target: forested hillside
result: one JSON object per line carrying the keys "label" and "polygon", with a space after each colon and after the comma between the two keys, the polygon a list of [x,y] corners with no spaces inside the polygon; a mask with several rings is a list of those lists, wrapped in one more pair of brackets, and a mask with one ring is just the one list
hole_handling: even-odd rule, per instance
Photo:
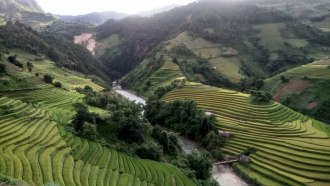
{"label": "forested hillside", "polygon": [[81,46],[73,44],[72,42],[60,36],[53,33],[39,33],[31,28],[24,25],[18,22],[13,23],[8,21],[7,24],[1,27],[0,28],[0,32],[1,44],[8,49],[20,49],[38,55],[42,59],[46,57],[56,62],[57,65],[61,67],[62,66],[74,70],[87,74],[96,74],[106,79],[108,78],[104,74],[101,64],[90,54],[88,50]]}
{"label": "forested hillside", "polygon": [[[122,41],[114,54],[111,48],[108,52],[112,54],[105,53],[99,58],[109,69],[110,77],[116,79],[123,76],[141,62],[147,57],[152,57],[150,51],[155,50],[162,42],[172,39],[182,32],[187,31],[195,38],[199,37],[211,42],[227,47],[231,47],[238,51],[238,60],[242,62],[241,75],[260,77],[265,77],[296,65],[303,64],[313,61],[314,56],[308,53],[319,51],[320,44],[325,45],[329,45],[329,37],[319,31],[315,30],[311,27],[304,25],[298,21],[282,12],[278,11],[246,4],[227,4],[222,2],[210,1],[202,1],[197,3],[192,3],[187,6],[174,9],[165,13],[155,15],[151,18],[135,17],[129,17],[121,21],[110,21],[97,28],[97,38],[100,40],[111,37],[113,34],[119,35]],[[205,58],[212,58],[215,56],[209,56]]]}

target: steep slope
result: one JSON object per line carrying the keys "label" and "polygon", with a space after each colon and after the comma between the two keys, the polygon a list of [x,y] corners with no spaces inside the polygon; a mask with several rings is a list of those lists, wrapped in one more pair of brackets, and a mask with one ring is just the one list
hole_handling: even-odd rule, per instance
{"label": "steep slope", "polygon": [[330,27],[329,23],[330,15],[329,13],[330,5],[329,1],[325,0],[293,0],[289,1],[281,0],[255,0],[256,4],[257,4],[262,7],[273,8],[282,11],[299,19],[305,23],[316,27],[317,28],[321,29],[323,31],[328,32],[330,31]]}
{"label": "steep slope", "polygon": [[13,21],[19,21],[27,25],[31,26],[35,28],[45,27],[45,26],[50,24],[57,19],[56,17],[50,14],[46,14],[38,4],[35,0],[2,0],[0,3],[0,16],[8,20]]}
{"label": "steep slope", "polygon": [[[193,41],[185,45],[188,49],[193,51],[194,55],[203,59],[210,63],[209,70],[217,69],[220,73],[222,77],[235,83],[239,82],[243,78],[263,78],[295,66],[313,61],[311,52],[321,52],[322,45],[329,45],[329,37],[316,30],[303,24],[291,17],[281,12],[264,8],[259,8],[252,5],[220,2],[216,1],[202,1],[177,8],[164,13],[158,14],[150,18],[134,17],[129,17],[120,21],[112,21],[100,26],[96,29],[96,35],[98,40],[105,40],[116,34],[122,42],[116,48],[116,53],[112,49],[98,57],[109,70],[109,75],[114,79],[120,78],[126,74],[144,60],[154,56],[154,54],[160,51],[165,42],[177,37],[184,32],[189,32],[192,41],[203,39],[211,43],[219,52],[209,53],[208,56],[200,55],[194,51]],[[234,77],[229,77],[226,68],[232,68],[228,71],[235,71]],[[223,84],[211,84],[217,86],[227,86]]]}
{"label": "steep slope", "polygon": [[56,34],[48,32],[43,33],[39,33],[24,25],[19,23],[13,23],[9,22],[5,25],[0,27],[0,37],[1,39],[0,43],[8,49],[20,49],[38,56],[39,59],[48,58],[55,62],[58,66],[62,66],[72,70],[78,71],[87,74],[93,74],[99,76],[107,81],[107,78],[104,74],[102,66],[91,54],[88,50],[81,46],[76,45],[72,42],[67,40]]}
{"label": "steep slope", "polygon": [[330,123],[329,113],[330,109],[329,105],[330,101],[329,93],[330,89],[329,85],[330,79],[330,65],[329,61],[326,56],[322,58],[324,59],[316,61],[312,63],[288,70],[273,77],[266,79],[263,89],[268,91],[273,94],[275,100],[284,104],[296,110],[307,114],[320,120],[325,122]]}
{"label": "steep slope", "polygon": [[244,175],[258,183],[264,185],[295,185],[324,186],[329,185],[330,181],[330,150],[330,131],[327,125],[296,112],[280,104],[274,102],[266,104],[256,104],[251,102],[250,95],[228,90],[200,85],[198,86],[190,86],[174,90],[165,95],[162,99],[166,101],[172,101],[178,99],[192,99],[196,101],[198,106],[204,110],[215,114],[218,120],[218,126],[219,130],[229,132],[230,137],[223,150],[228,155],[232,156],[245,152],[249,148],[255,148],[256,152],[251,155],[249,163],[235,163],[234,166]]}

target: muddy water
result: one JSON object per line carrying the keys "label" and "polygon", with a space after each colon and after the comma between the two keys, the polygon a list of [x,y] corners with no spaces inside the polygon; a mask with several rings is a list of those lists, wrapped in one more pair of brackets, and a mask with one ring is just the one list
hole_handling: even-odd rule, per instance
{"label": "muddy water", "polygon": [[[241,178],[237,176],[230,165],[214,165],[212,171],[212,177],[222,186],[248,186]],[[194,151],[199,151],[203,149],[200,145],[195,142],[183,137],[179,136],[178,138],[179,144],[185,154],[189,154],[193,152]],[[122,90],[120,86],[118,86],[114,88],[117,93],[123,96],[132,101],[135,101],[136,103],[140,103],[144,105],[146,104],[146,101],[142,98],[141,98],[130,92],[125,90]]]}
{"label": "muddy water", "polygon": [[[213,165],[212,173],[212,177],[222,186],[248,186],[240,177],[236,175],[234,171],[230,165]],[[199,151],[203,149],[201,146],[194,142],[186,138],[180,136],[179,138],[178,136],[179,144],[181,147],[185,154],[189,154],[195,151]]]}
{"label": "muddy water", "polygon": [[115,88],[114,86],[115,91],[119,94],[123,96],[132,101],[133,101],[138,104],[138,103],[142,103],[140,104],[144,105],[146,104],[146,100],[145,100],[142,98],[137,96],[131,92],[121,89],[121,87],[120,86],[116,86]]}

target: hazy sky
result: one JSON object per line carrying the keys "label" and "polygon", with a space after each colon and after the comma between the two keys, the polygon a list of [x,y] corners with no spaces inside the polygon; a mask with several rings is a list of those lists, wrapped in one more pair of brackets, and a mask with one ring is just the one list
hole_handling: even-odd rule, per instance
{"label": "hazy sky", "polygon": [[54,13],[54,14],[71,15],[84,14],[92,12],[97,12],[113,10],[114,11],[132,14],[135,13],[146,10],[148,10],[173,4],[187,4],[195,0],[36,0],[43,9],[47,12]]}

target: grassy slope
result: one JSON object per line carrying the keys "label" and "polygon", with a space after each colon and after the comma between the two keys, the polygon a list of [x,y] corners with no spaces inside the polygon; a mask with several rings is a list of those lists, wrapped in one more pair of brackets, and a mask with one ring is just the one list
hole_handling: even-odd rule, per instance
{"label": "grassy slope", "polygon": [[167,94],[163,99],[167,101],[171,101],[177,99],[187,98],[195,100],[201,109],[212,112],[216,115],[219,122],[218,126],[220,130],[229,131],[232,137],[223,149],[228,155],[239,153],[251,146],[256,148],[257,152],[251,156],[251,163],[247,164],[238,163],[237,166],[244,172],[264,185],[317,185],[322,186],[329,185],[330,181],[330,146],[329,127],[322,123],[309,118],[277,103],[258,105],[250,103],[249,95],[227,90],[204,86],[193,86],[175,90]]}
{"label": "grassy slope", "polygon": [[328,32],[330,31],[329,17],[319,22],[314,21],[311,21],[311,18],[316,17],[320,17],[326,15],[328,15],[329,11],[330,5],[328,1],[317,0],[317,1],[304,2],[298,1],[293,1],[290,3],[285,2],[273,3],[275,2],[269,3],[261,3],[260,6],[270,8],[272,8],[283,11],[291,15],[300,19],[304,22],[312,25],[318,28],[323,31]]}
{"label": "grassy slope", "polygon": [[168,45],[165,47],[169,50],[174,47],[182,45],[186,46],[189,49],[196,55],[208,60],[211,68],[215,67],[218,72],[226,78],[233,82],[238,83],[243,76],[239,73],[242,65],[239,56],[227,57],[222,57],[223,52],[228,48],[222,45],[210,42],[198,37],[196,38],[192,37],[188,32],[183,32],[173,39],[165,43]]}
{"label": "grassy slope", "polygon": [[[243,76],[240,72],[242,65],[239,56],[227,57],[221,57],[222,53],[228,49],[227,47],[207,41],[201,38],[194,38],[187,32],[183,32],[176,37],[165,42],[163,46],[155,55],[155,59],[147,58],[132,71],[120,80],[130,84],[127,88],[136,91],[146,97],[150,96],[158,87],[164,86],[177,79],[185,78],[182,70],[177,65],[173,63],[173,58],[176,54],[171,53],[171,50],[176,47],[183,45],[193,52],[196,55],[209,61],[209,68],[215,68],[218,73],[233,82],[238,83]],[[180,60],[195,61],[195,58],[181,59],[180,56],[175,56]],[[199,78],[203,79],[200,74],[196,74]],[[151,86],[146,86],[149,82]],[[145,86],[146,91],[142,91]]]}
{"label": "grassy slope", "polygon": [[119,36],[120,35],[114,34],[109,37],[97,42],[99,43],[96,50],[96,56],[98,57],[102,56],[105,52],[109,52],[115,54],[117,52],[119,52],[118,46],[120,45],[121,41],[121,40]]}
{"label": "grassy slope", "polygon": [[267,24],[255,25],[254,28],[259,31],[258,37],[261,39],[260,44],[267,49],[272,52],[273,52],[287,48],[285,45],[286,42],[294,48],[306,47],[308,44],[307,40],[303,39],[299,39],[292,33],[283,34],[283,31],[287,31],[286,25],[283,23],[270,23],[272,24]]}
{"label": "grassy slope", "polygon": [[80,73],[69,70],[64,68],[60,68],[56,66],[54,62],[45,59],[43,60],[35,60],[39,57],[26,53],[19,50],[15,50],[10,53],[17,54],[18,56],[18,60],[22,62],[26,68],[26,62],[30,62],[34,65],[32,72],[28,72],[27,70],[23,70],[22,72],[17,73],[17,71],[12,73],[15,73],[18,77],[27,78],[31,78],[35,76],[35,73],[39,73],[42,79],[43,75],[48,74],[55,78],[54,82],[58,81],[62,83],[63,87],[67,89],[72,91],[76,89],[75,88],[79,87],[83,88],[86,84],[87,85],[91,86],[95,91],[100,91],[104,88],[96,84],[90,79],[84,75]]}
{"label": "grassy slope", "polygon": [[[295,80],[300,80],[305,78],[310,85],[305,89],[301,92],[295,92],[291,90],[285,90],[288,91],[292,91],[289,93],[298,94],[302,94],[300,95],[306,94],[303,99],[310,98],[304,102],[307,104],[314,101],[323,101],[317,99],[321,98],[322,100],[321,94],[325,91],[319,91],[317,88],[317,84],[325,80],[330,80],[330,69],[327,67],[330,65],[329,61],[325,60],[321,60],[313,63],[294,68],[286,71],[273,77],[266,79],[263,89],[271,92],[273,95],[276,94],[279,89],[286,84],[281,81],[280,77],[283,76]],[[308,105],[301,105],[300,109],[304,108]]]}

